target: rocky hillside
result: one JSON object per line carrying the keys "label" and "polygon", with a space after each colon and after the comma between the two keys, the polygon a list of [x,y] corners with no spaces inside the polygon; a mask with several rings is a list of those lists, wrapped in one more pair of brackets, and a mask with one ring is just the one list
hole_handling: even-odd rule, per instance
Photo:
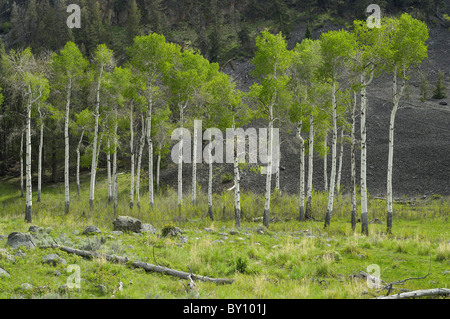
{"label": "rocky hillside", "polygon": [[[393,186],[394,190],[394,197],[431,195],[435,194],[450,195],[450,98],[439,100],[429,99],[423,103],[420,99],[420,80],[419,71],[426,73],[432,91],[439,70],[444,71],[444,84],[447,88],[447,96],[450,97],[450,32],[446,27],[431,27],[428,51],[428,59],[412,72],[408,97],[402,100],[400,109],[397,114],[395,127],[394,166]],[[386,193],[386,183],[388,152],[388,132],[392,92],[390,76],[386,75],[375,80],[368,90],[369,102],[367,140],[368,138],[368,190],[371,195],[383,197]],[[282,131],[281,184],[282,190],[291,193],[298,192],[299,161],[298,156],[298,142],[292,134]],[[250,60],[240,60],[228,65],[224,71],[233,76],[242,90],[246,90],[254,82],[250,75],[251,67]],[[264,176],[245,169],[241,177],[243,191],[264,192]],[[228,174],[232,174],[231,164],[216,164],[214,183],[215,191],[230,188],[233,184],[224,177]],[[323,159],[316,155],[314,163],[313,186],[317,191],[323,190]],[[345,145],[342,178],[344,190],[350,186],[350,145]],[[177,168],[173,162],[162,174],[162,181],[176,188]],[[204,190],[207,185],[207,164],[199,164],[199,183]],[[183,171],[185,192],[190,192],[191,175],[190,165],[186,164]],[[304,29],[300,28],[291,34],[290,45],[302,40]],[[333,28],[328,26],[315,31],[313,36],[317,37],[322,32]],[[255,127],[264,127],[264,121],[251,124]],[[329,158],[328,175],[331,170],[330,156]],[[359,174],[359,162],[357,158],[357,174]]]}

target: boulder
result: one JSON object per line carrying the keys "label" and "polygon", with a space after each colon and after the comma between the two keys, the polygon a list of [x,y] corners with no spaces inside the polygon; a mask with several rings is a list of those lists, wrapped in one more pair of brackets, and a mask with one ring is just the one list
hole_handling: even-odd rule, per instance
{"label": "boulder", "polygon": [[9,253],[6,249],[0,249],[0,258],[1,260],[4,256],[4,258],[10,261],[15,262],[15,257],[10,254]]}
{"label": "boulder", "polygon": [[153,225],[149,224],[142,224],[141,227],[140,231],[141,233],[144,232],[150,232],[148,233],[153,234],[157,232],[156,228]]}
{"label": "boulder", "polygon": [[30,233],[13,232],[8,235],[7,244],[10,246],[14,249],[16,249],[22,246],[26,247],[30,249],[34,249],[36,245],[35,239],[33,237]]}
{"label": "boulder", "polygon": [[61,263],[65,264],[65,260],[61,259],[60,259],[59,255],[55,254],[50,254],[45,256],[44,257],[42,263],[49,264],[55,266],[59,263]]}
{"label": "boulder", "polygon": [[141,232],[142,223],[141,221],[135,218],[127,216],[118,216],[114,221],[113,219],[114,230],[117,231],[131,231],[137,233]]}
{"label": "boulder", "polygon": [[0,267],[0,277],[4,276],[5,277],[10,277],[10,275],[7,271]]}
{"label": "boulder", "polygon": [[82,235],[86,235],[97,234],[101,233],[101,231],[98,227],[94,226],[90,225],[92,226],[87,226],[82,233]]}

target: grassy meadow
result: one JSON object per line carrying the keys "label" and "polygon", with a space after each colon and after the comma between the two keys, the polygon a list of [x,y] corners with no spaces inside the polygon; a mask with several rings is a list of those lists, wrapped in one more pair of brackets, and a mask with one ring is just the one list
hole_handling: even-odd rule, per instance
{"label": "grassy meadow", "polygon": [[[393,235],[385,235],[386,225],[376,223],[369,224],[369,237],[360,234],[361,223],[353,233],[350,222],[350,197],[344,193],[336,198],[331,226],[326,232],[321,221],[297,222],[298,196],[274,193],[271,215],[275,220],[267,230],[257,218],[262,216],[264,197],[260,195],[242,193],[243,224],[237,230],[234,225],[233,192],[214,195],[214,222],[207,215],[207,199],[204,191],[200,189],[197,206],[193,206],[187,193],[180,213],[176,203],[176,190],[166,189],[156,196],[153,209],[148,207],[146,191],[141,194],[141,207],[129,208],[129,174],[119,175],[119,202],[117,214],[135,217],[156,227],[157,233],[111,235],[115,217],[112,205],[107,202],[107,184],[104,174],[100,174],[96,188],[95,211],[89,211],[89,194],[88,175],[82,182],[81,196],[77,197],[74,183],[71,192],[71,212],[64,215],[64,184],[48,185],[43,188],[42,203],[33,202],[33,223],[24,222],[25,199],[20,197],[17,180],[0,181],[0,235],[5,235],[0,242],[0,265],[10,276],[0,276],[0,298],[152,298],[276,298],[284,299],[297,298],[372,298],[386,294],[386,290],[379,290],[368,286],[366,279],[359,276],[360,270],[369,273],[374,264],[379,270],[380,278],[388,283],[413,277],[422,277],[430,273],[426,278],[406,281],[403,285],[394,285],[394,291],[439,288],[450,288],[450,230],[448,220],[450,209],[450,198],[437,195],[409,204],[395,204]],[[175,277],[134,269],[128,264],[114,264],[102,258],[87,259],[52,248],[54,242],[70,247],[124,256],[128,258],[210,277],[235,279],[232,284],[226,285],[196,281],[196,289],[187,289],[188,282]],[[6,244],[8,234],[15,231],[27,232],[30,225],[36,225],[46,230],[36,235],[37,249],[21,248],[22,256]],[[369,202],[369,220],[378,219],[385,222],[385,201],[371,198]],[[313,197],[313,210],[315,219],[323,219],[328,197],[316,192]],[[72,274],[67,271],[68,265],[75,265],[80,267],[81,289],[68,289],[65,285]],[[182,243],[179,237],[161,237],[161,229],[167,225],[173,225],[181,228],[188,242]],[[67,263],[52,265],[42,263],[45,255],[57,253]],[[80,234],[88,224],[101,228],[102,234],[88,236]],[[140,190],[147,190],[145,183]]]}

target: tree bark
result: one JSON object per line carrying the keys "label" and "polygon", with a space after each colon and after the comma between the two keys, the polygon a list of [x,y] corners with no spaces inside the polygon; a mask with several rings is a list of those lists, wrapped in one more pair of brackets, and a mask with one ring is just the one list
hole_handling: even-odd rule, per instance
{"label": "tree bark", "polygon": [[23,179],[24,172],[23,157],[23,153],[24,129],[22,129],[21,134],[20,154],[20,183],[21,197],[25,196],[24,195],[24,177]]}
{"label": "tree bark", "polygon": [[[404,80],[399,92],[396,86],[398,86],[397,79],[397,65],[394,69],[393,86],[393,107],[391,112],[389,130],[389,151],[388,156],[387,179],[387,232],[389,235],[392,231],[393,215],[393,190],[392,186],[393,164],[394,142],[394,133],[395,117],[398,109],[399,103],[404,91],[406,84]],[[405,69],[403,67],[403,73],[405,73]]]}
{"label": "tree bark", "polygon": [[64,177],[65,199],[65,214],[68,214],[69,210],[70,202],[70,195],[69,164],[69,115],[70,111],[71,91],[72,84],[70,75],[68,77],[68,83],[67,88],[65,116],[64,133],[65,144],[64,169]]}
{"label": "tree bark", "polygon": [[143,151],[145,143],[146,130],[145,121],[143,115],[141,117],[141,121],[142,131],[139,144],[139,149],[137,162],[136,179],[136,196],[137,198],[136,203],[138,208],[140,208],[140,184],[141,166]]}
{"label": "tree bark", "polygon": [[333,127],[332,152],[332,163],[330,179],[329,187],[328,202],[327,210],[325,216],[325,222],[324,227],[327,228],[330,226],[331,218],[333,210],[334,196],[335,186],[336,172],[336,168],[337,134],[337,114],[336,91],[336,84],[333,80],[332,91],[332,101],[333,111],[332,115]]}
{"label": "tree bark", "polygon": [[133,102],[131,102],[130,111],[130,157],[131,165],[130,194],[130,201],[129,205],[131,209],[133,208],[134,204],[134,182],[135,167],[134,140],[134,130],[133,109]]}
{"label": "tree bark", "polygon": [[356,149],[356,138],[355,134],[356,124],[356,113],[357,97],[355,92],[354,96],[354,100],[352,112],[351,140],[351,220],[352,230],[355,231],[356,227],[356,214],[357,210],[356,189],[356,157],[355,153]]}
{"label": "tree bark", "polygon": [[305,213],[305,218],[308,219],[312,217],[312,212],[311,208],[312,204],[312,200],[313,178],[313,170],[314,148],[314,118],[312,114],[310,117],[310,124],[309,143],[308,166],[307,192],[306,206]]}
{"label": "tree bark", "polygon": [[340,190],[341,184],[341,177],[343,160],[344,150],[344,130],[342,127],[341,131],[340,142],[339,164],[338,168],[336,185],[336,189],[339,193]]}
{"label": "tree bark", "polygon": [[111,163],[111,153],[110,149],[111,145],[110,141],[110,137],[108,135],[107,144],[107,155],[106,153],[107,159],[107,174],[108,194],[108,202],[109,204],[112,200],[112,182]]}
{"label": "tree bark", "polygon": [[182,105],[180,103],[179,107],[180,115],[180,128],[181,126],[180,134],[182,134],[180,137],[178,159],[178,205],[180,214],[181,214],[182,198],[182,175],[183,153],[183,148],[184,136],[182,131],[184,123],[184,115],[183,113],[184,109]]}
{"label": "tree bark", "polygon": [[323,179],[324,177],[324,190],[325,192],[328,191],[328,177],[327,168],[328,164],[327,155],[328,151],[327,150],[327,146],[328,132],[325,132],[324,143],[325,150],[324,161],[324,167],[323,165],[324,174]]}
{"label": "tree bark", "polygon": [[96,178],[97,162],[97,144],[98,140],[99,122],[99,118],[100,96],[100,92],[101,82],[103,70],[103,65],[101,65],[98,80],[96,91],[96,104],[94,114],[94,118],[95,122],[94,127],[94,135],[92,155],[91,169],[90,190],[90,196],[89,203],[90,211],[94,209],[95,185]]}
{"label": "tree bark", "polygon": [[361,77],[361,102],[360,117],[361,151],[361,166],[360,173],[361,195],[361,221],[362,225],[361,232],[366,235],[370,234],[369,233],[368,226],[368,210],[367,187],[366,177],[367,167],[367,157],[366,134],[366,116],[367,108],[366,85],[364,73]]}
{"label": "tree bark", "polygon": [[114,146],[113,159],[113,194],[114,212],[115,216],[117,215],[118,193],[118,182],[117,178],[118,178],[117,156],[117,129],[118,127],[117,120],[118,122],[117,105],[115,109],[115,114],[116,120],[114,126],[114,133],[113,142]]}
{"label": "tree bark", "polygon": [[156,173],[156,188],[158,194],[160,190],[160,175],[161,159],[161,155],[162,147],[163,146],[159,145],[158,150],[157,162]]}
{"label": "tree bark", "polygon": [[[32,222],[32,186],[31,163],[31,96],[29,98],[30,100],[27,105],[26,128],[26,201],[25,220],[28,224]],[[29,94],[31,95],[31,88]]]}
{"label": "tree bark", "polygon": [[[235,227],[241,227],[241,210],[240,187],[240,175],[238,157],[238,152],[237,138],[236,134],[233,138],[234,140],[234,144],[235,148],[234,153],[233,169],[234,173],[234,198],[235,218]],[[233,132],[235,132],[235,123],[233,118]]]}
{"label": "tree bark", "polygon": [[80,150],[82,143],[84,135],[85,130],[83,128],[82,133],[80,139],[78,143],[76,151],[77,155],[77,160],[76,175],[77,191],[77,195],[80,196]]}
{"label": "tree bark", "polygon": [[271,187],[272,167],[272,163],[273,157],[272,159],[273,152],[272,148],[273,142],[273,105],[270,105],[269,109],[268,138],[267,154],[268,154],[267,158],[266,181],[265,199],[263,219],[263,225],[267,227],[269,226],[270,203],[271,195]]}
{"label": "tree bark", "polygon": [[301,134],[302,125],[302,121],[298,121],[297,133],[300,143],[300,150],[299,154],[300,160],[300,167],[299,172],[300,170],[299,179],[299,220],[301,221],[305,221],[305,189],[304,185],[305,177],[305,145],[304,140]]}
{"label": "tree bark", "polygon": [[152,114],[153,102],[150,96],[148,103],[147,124],[147,132],[148,154],[149,156],[148,161],[148,165],[149,187],[149,206],[153,208],[154,199],[153,170],[153,142],[151,136],[151,128]]}
{"label": "tree bark", "polygon": [[404,299],[421,297],[430,296],[446,296],[450,295],[450,289],[442,288],[433,288],[435,289],[418,290],[402,293],[392,295],[388,296],[382,296],[375,299]]}
{"label": "tree bark", "polygon": [[41,202],[41,195],[42,175],[42,161],[43,141],[43,134],[44,124],[42,114],[40,108],[38,110],[40,117],[40,140],[39,144],[38,161],[38,186],[37,184],[38,189],[37,198],[37,202]]}

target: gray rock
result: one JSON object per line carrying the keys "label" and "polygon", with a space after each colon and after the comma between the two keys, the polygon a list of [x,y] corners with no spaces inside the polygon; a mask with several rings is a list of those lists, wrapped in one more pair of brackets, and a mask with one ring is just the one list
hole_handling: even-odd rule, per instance
{"label": "gray rock", "polygon": [[10,275],[7,271],[0,267],[0,277],[4,276],[5,277],[10,277]]}
{"label": "gray rock", "polygon": [[98,227],[94,226],[90,225],[92,226],[87,226],[82,233],[82,235],[86,235],[97,234],[101,233],[101,231]]}
{"label": "gray rock", "polygon": [[33,233],[38,233],[43,231],[43,228],[40,227],[35,225],[33,225],[29,227],[28,232]]}
{"label": "gray rock", "polygon": [[33,289],[33,286],[32,285],[27,283],[24,283],[20,285],[21,289],[25,290],[29,290]]}
{"label": "gray rock", "polygon": [[100,292],[103,294],[107,294],[108,292],[108,288],[105,286],[101,284],[99,285],[94,286],[97,288],[99,288]]}
{"label": "gray rock", "polygon": [[218,235],[225,236],[227,236],[229,234],[224,232],[219,232]]}
{"label": "gray rock", "polygon": [[151,234],[155,234],[157,231],[155,227],[153,225],[149,224],[142,224],[141,227],[140,231],[141,233],[143,232],[147,232]]}
{"label": "gray rock", "polygon": [[36,247],[36,243],[35,240],[31,234],[29,233],[13,232],[8,235],[7,244],[13,248],[13,249],[17,249],[21,246],[23,246],[30,249],[34,249]]}
{"label": "gray rock", "polygon": [[59,255],[55,254],[50,254],[45,256],[44,257],[42,263],[46,264],[50,264],[54,266],[55,266],[60,262],[60,258]]}
{"label": "gray rock", "polygon": [[141,232],[140,231],[142,226],[142,222],[139,220],[135,218],[127,216],[118,216],[114,221],[113,219],[114,230],[122,231],[124,232],[129,231],[137,233]]}
{"label": "gray rock", "polygon": [[4,240],[7,236],[5,235],[0,235],[0,240]]}
{"label": "gray rock", "polygon": [[46,233],[49,234],[53,231],[53,228],[51,227],[47,227],[45,230]]}
{"label": "gray rock", "polygon": [[13,256],[5,249],[0,249],[0,259],[4,257],[5,258],[10,261],[15,262],[15,260],[14,256]]}
{"label": "gray rock", "polygon": [[62,275],[60,271],[59,270],[55,270],[54,273],[55,276],[59,276],[58,277]]}
{"label": "gray rock", "polygon": [[123,233],[122,231],[112,231],[110,233],[113,235],[119,236],[124,234]]}
{"label": "gray rock", "polygon": [[78,235],[79,233],[79,231],[77,230],[75,230],[71,233],[74,235]]}
{"label": "gray rock", "polygon": [[203,230],[208,233],[214,232],[213,231],[213,229],[209,228],[204,228]]}
{"label": "gray rock", "polygon": [[181,243],[187,243],[188,241],[188,237],[180,235],[180,239]]}
{"label": "gray rock", "polygon": [[449,104],[445,101],[440,101],[439,103],[440,105],[444,105],[444,106]]}
{"label": "gray rock", "polygon": [[229,233],[231,235],[235,235],[239,234],[239,231],[235,230],[230,230]]}
{"label": "gray rock", "polygon": [[222,236],[222,240],[227,240],[228,238],[228,236]]}
{"label": "gray rock", "polygon": [[210,243],[214,244],[218,243],[216,244],[221,244],[225,242],[222,240],[218,240],[220,239],[216,240],[215,240]]}
{"label": "gray rock", "polygon": [[450,271],[448,270],[444,271],[443,270],[442,274],[450,274]]}

